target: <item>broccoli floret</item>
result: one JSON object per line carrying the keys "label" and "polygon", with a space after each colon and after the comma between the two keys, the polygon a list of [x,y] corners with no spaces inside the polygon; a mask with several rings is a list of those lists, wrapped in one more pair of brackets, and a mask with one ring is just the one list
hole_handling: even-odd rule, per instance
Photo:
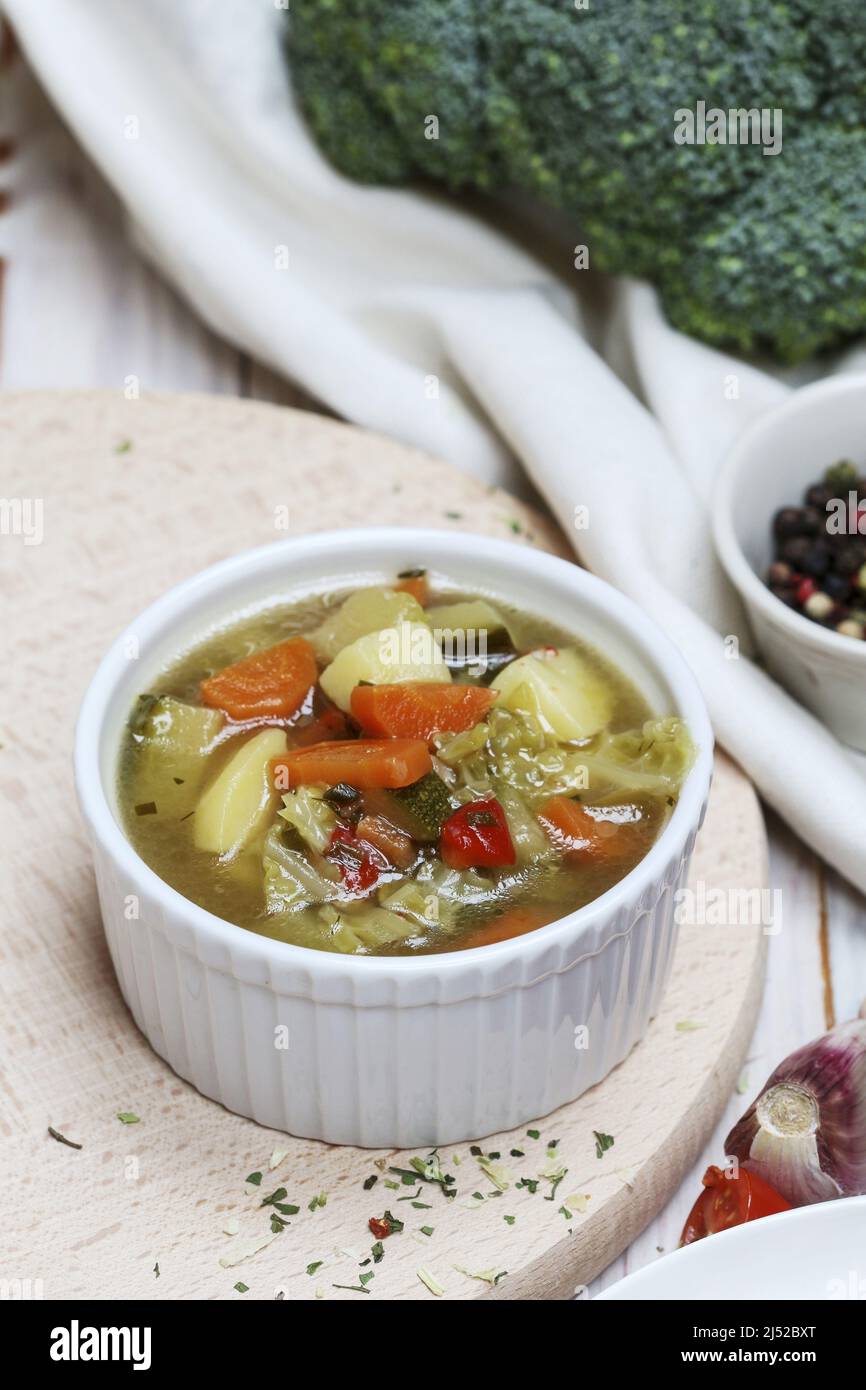
{"label": "broccoli floret", "polygon": [[[299,100],[324,151],[343,172],[361,181],[398,183],[424,175],[456,188],[522,188],[571,214],[596,268],[653,279],[674,325],[707,341],[747,352],[768,349],[784,361],[797,361],[866,329],[866,129],[866,34],[860,0],[593,0],[585,10],[561,0],[293,0],[290,52]],[[675,112],[705,108],[782,109],[782,148],[771,156],[755,144],[679,144],[674,141]]]}

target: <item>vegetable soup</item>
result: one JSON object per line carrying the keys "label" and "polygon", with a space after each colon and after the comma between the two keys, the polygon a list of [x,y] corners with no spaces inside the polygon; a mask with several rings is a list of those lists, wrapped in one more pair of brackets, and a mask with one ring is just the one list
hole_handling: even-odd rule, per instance
{"label": "vegetable soup", "polygon": [[625,876],[649,850],[669,816],[694,753],[681,719],[655,718],[642,696],[612,664],[578,637],[496,599],[431,589],[424,570],[396,576],[393,585],[326,594],[245,616],[210,634],[166,671],[155,690],[140,696],[123,745],[118,794],[127,834],[146,864],[184,896],[240,927],[301,946],[360,955],[404,955],[458,950],[498,942],[540,927],[595,899]]}

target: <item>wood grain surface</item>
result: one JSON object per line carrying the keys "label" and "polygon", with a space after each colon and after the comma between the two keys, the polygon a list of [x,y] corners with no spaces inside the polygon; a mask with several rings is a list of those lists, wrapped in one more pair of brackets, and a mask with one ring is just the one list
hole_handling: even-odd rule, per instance
{"label": "wood grain surface", "polygon": [[[129,400],[120,392],[10,394],[0,398],[6,496],[39,505],[41,535],[12,530],[0,542],[0,582],[7,597],[7,664],[0,763],[0,829],[4,842],[4,918],[0,948],[0,998],[8,1037],[0,1093],[0,1219],[4,1232],[1,1279],[41,1281],[45,1297],[434,1298],[417,1270],[428,1269],[448,1297],[564,1298],[582,1289],[654,1216],[696,1157],[739,1074],[759,1003],[765,940],[760,928],[683,927],[670,989],[647,1038],[600,1087],[539,1124],[540,1140],[521,1132],[485,1140],[484,1151],[502,1153],[509,1184],[500,1196],[465,1144],[442,1156],[460,1194],[449,1202],[435,1186],[387,1188],[389,1165],[406,1166],[410,1157],[335,1148],[268,1132],[204,1099],[173,1075],[138,1033],[118,994],[101,931],[88,856],[74,801],[69,755],[75,715],[84,687],[110,637],[166,586],[228,554],[274,537],[288,509],[290,535],[337,525],[423,523],[491,534],[563,553],[562,536],[527,507],[414,450],[314,415],[225,398],[150,396]],[[765,838],[755,795],[742,775],[720,758],[708,820],[696,856],[693,879],[721,888],[758,887],[765,881]],[[280,1186],[300,1213],[257,1254],[237,1265],[220,1264],[274,1233],[260,1199]],[[378,1264],[365,1266],[373,1240],[366,1223],[388,1207],[406,1223]],[[558,1186],[541,1177],[536,1193],[513,1184],[560,1166],[568,1170]],[[594,1130],[614,1136],[614,1146],[597,1158]],[[48,1126],[83,1146],[77,1151],[50,1136]],[[243,1181],[254,1170],[264,1173],[259,1189]],[[267,1166],[275,1149],[286,1153],[272,1174]],[[366,1293],[358,1277],[374,1272]]]}

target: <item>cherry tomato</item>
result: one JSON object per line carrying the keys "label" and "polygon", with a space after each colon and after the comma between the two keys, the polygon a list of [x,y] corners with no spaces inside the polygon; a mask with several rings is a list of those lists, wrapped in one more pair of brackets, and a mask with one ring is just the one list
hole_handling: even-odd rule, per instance
{"label": "cherry tomato", "polygon": [[515,864],[516,854],[503,808],[495,798],[487,798],[464,805],[452,814],[442,825],[440,850],[443,861],[450,867],[457,870],[473,867],[489,867]]}
{"label": "cherry tomato", "polygon": [[791,1209],[792,1204],[778,1193],[757,1174],[741,1168],[734,1177],[715,1166],[710,1166],[702,1178],[704,1189],[695,1203],[684,1226],[680,1244],[685,1245],[725,1229],[778,1212]]}

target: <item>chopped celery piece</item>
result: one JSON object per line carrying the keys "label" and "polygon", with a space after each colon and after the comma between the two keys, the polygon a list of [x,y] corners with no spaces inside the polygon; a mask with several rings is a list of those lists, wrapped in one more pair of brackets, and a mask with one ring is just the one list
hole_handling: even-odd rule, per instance
{"label": "chopped celery piece", "polygon": [[582,798],[588,802],[596,795],[615,790],[625,790],[657,795],[676,796],[694,761],[696,751],[686,725],[678,717],[671,716],[645,722],[641,728],[614,734],[604,733],[588,750],[580,750],[580,759],[588,771],[590,796]]}
{"label": "chopped celery piece", "polygon": [[179,819],[193,809],[207,771],[208,757],[224,723],[222,712],[188,704],[170,695],[157,698],[144,697],[139,701],[135,730],[140,749],[136,765],[135,803],[154,801],[159,815]]}
{"label": "chopped celery piece", "polygon": [[437,756],[450,767],[456,767],[461,761],[482,750],[487,742],[488,734],[488,724],[481,722],[470,729],[458,734],[439,736],[441,740],[437,749]]}
{"label": "chopped celery piece", "polygon": [[320,912],[324,931],[323,943],[327,949],[340,952],[361,954],[412,935],[414,930],[413,923],[385,908],[366,903],[338,910],[326,906]]}
{"label": "chopped celery piece", "polygon": [[233,857],[263,831],[275,808],[276,798],[270,774],[270,761],[286,751],[286,735],[281,729],[267,728],[254,735],[240,746],[204,793],[196,809],[194,819],[194,841],[197,848],[229,858]]}
{"label": "chopped celery piece", "polygon": [[385,684],[413,682],[450,682],[451,674],[438,645],[426,624],[406,621],[366,634],[342,649],[321,675],[320,684],[326,695],[344,711],[350,710],[352,689],[360,683]]}
{"label": "chopped celery piece", "polygon": [[303,786],[296,791],[287,793],[283,797],[283,808],[277,814],[295,828],[312,850],[322,853],[328,845],[333,831],[337,825],[337,817],[332,809],[323,799],[323,794],[327,789],[323,786]]}
{"label": "chopped celery piece", "polygon": [[390,910],[398,911],[421,928],[428,928],[448,924],[454,912],[443,912],[440,899],[434,888],[429,884],[420,883],[414,879],[408,879],[395,886],[380,890],[379,895],[380,904]]}
{"label": "chopped celery piece", "polygon": [[424,610],[412,595],[389,588],[375,587],[355,591],[311,633],[307,636],[320,662],[331,663],[342,649],[365,635],[406,621],[425,623]]}
{"label": "chopped celery piece", "polygon": [[526,804],[518,791],[503,782],[496,785],[496,795],[503,808],[516,853],[518,864],[523,865],[552,857],[553,851],[550,839],[543,831],[536,817]]}
{"label": "chopped celery piece", "polygon": [[499,706],[520,711],[527,710],[538,718],[546,732],[562,740],[581,740],[593,736],[609,722],[612,710],[609,689],[604,681],[574,649],[550,649],[533,652],[510,663],[493,680],[491,687],[500,692]]}
{"label": "chopped celery piece", "polygon": [[328,877],[311,863],[303,852],[289,848],[284,842],[281,827],[274,824],[265,840],[262,861],[263,865],[265,902],[269,913],[290,913],[313,904],[319,904],[340,899],[341,883]]}

